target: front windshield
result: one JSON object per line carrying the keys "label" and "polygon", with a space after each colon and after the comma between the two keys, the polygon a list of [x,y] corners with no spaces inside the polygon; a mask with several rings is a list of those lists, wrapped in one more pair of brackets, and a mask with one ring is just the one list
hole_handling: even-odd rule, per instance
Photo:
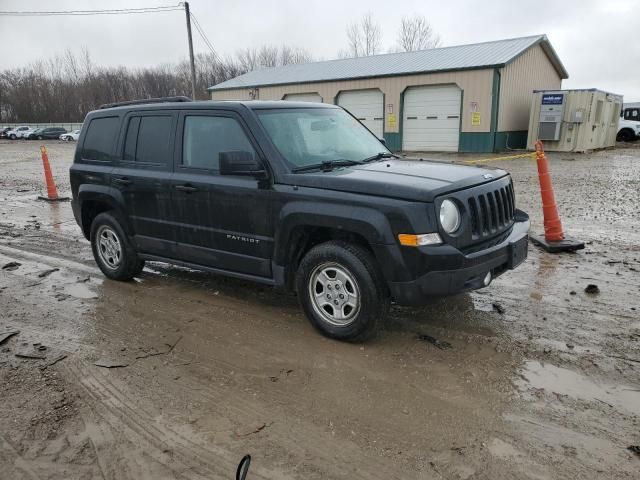
{"label": "front windshield", "polygon": [[289,109],[258,110],[257,114],[271,139],[291,168],[298,168],[330,161],[361,161],[382,152],[389,152],[378,139],[355,119],[343,110],[335,108],[293,108]]}

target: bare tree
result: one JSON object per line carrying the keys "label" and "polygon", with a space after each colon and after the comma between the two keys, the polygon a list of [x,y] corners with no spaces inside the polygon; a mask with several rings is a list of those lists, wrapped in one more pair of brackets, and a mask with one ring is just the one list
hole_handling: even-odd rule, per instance
{"label": "bare tree", "polygon": [[240,64],[245,71],[250,71],[254,70],[260,66],[258,55],[258,50],[254,48],[246,48],[238,51],[236,55],[238,59]]}
{"label": "bare tree", "polygon": [[[122,67],[102,67],[94,64],[87,49],[83,47],[78,56],[69,50],[52,58],[38,61],[26,67],[0,71],[0,122],[81,122],[86,114],[100,105],[124,100],[181,95],[191,96],[191,81],[189,63],[185,60],[176,64],[162,64],[157,66],[133,69]],[[222,58],[214,52],[196,55],[196,99],[209,99],[207,88],[257,68],[312,61],[311,55],[301,48],[285,46],[264,46],[259,48],[242,50],[233,58]]]}
{"label": "bare tree", "polygon": [[373,18],[371,12],[362,17],[360,21],[348,25],[346,31],[348,42],[348,47],[347,51],[341,51],[338,56],[345,57],[358,57],[374,55],[380,51],[381,41],[381,27]]}
{"label": "bare tree", "polygon": [[258,57],[259,63],[262,67],[273,67],[278,66],[279,56],[279,52],[278,47],[267,45],[261,47],[258,53]]}
{"label": "bare tree", "polygon": [[398,41],[401,51],[415,51],[438,47],[441,43],[440,38],[431,25],[424,16],[416,15],[412,17],[403,17],[398,34]]}
{"label": "bare tree", "polygon": [[280,65],[296,64],[307,63],[313,61],[313,56],[309,52],[302,48],[298,47],[292,47],[283,45],[280,50],[280,57],[279,61]]}
{"label": "bare tree", "polygon": [[246,71],[250,71],[261,68],[280,66],[289,64],[306,63],[313,61],[312,55],[302,48],[283,45],[279,48],[272,45],[266,45],[259,49],[253,48],[248,48],[238,51],[236,55],[240,66]]}

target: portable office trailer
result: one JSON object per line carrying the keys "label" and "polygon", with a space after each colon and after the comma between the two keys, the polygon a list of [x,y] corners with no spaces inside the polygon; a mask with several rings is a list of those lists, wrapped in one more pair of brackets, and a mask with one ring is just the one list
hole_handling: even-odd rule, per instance
{"label": "portable office trailer", "polygon": [[616,136],[623,98],[619,95],[595,89],[583,90],[542,90],[534,91],[530,113],[527,147],[533,150],[537,139],[544,141],[545,150],[552,151],[571,151],[580,152],[611,147],[615,146]]}

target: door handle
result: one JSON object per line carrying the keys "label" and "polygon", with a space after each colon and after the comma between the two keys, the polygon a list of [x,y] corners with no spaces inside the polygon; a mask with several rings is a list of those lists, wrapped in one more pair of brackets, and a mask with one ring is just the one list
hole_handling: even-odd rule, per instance
{"label": "door handle", "polygon": [[181,191],[188,193],[190,193],[198,191],[198,189],[197,188],[187,184],[185,185],[179,185],[175,186],[175,189]]}
{"label": "door handle", "polygon": [[119,178],[114,178],[114,182],[123,185],[129,185],[133,182],[132,181],[125,177],[117,177]]}

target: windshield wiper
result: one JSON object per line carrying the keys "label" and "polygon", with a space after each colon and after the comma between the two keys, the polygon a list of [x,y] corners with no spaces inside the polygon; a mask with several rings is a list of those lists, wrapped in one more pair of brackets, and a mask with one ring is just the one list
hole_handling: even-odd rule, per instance
{"label": "windshield wiper", "polygon": [[334,160],[324,161],[320,163],[307,165],[299,167],[293,168],[291,172],[297,173],[315,170],[319,169],[323,171],[329,171],[337,167],[344,166],[348,166],[362,164],[363,162],[355,160],[349,160],[340,159]]}
{"label": "windshield wiper", "polygon": [[380,152],[370,157],[368,157],[362,160],[363,164],[364,163],[385,158],[399,158],[398,156],[393,154],[389,152]]}

